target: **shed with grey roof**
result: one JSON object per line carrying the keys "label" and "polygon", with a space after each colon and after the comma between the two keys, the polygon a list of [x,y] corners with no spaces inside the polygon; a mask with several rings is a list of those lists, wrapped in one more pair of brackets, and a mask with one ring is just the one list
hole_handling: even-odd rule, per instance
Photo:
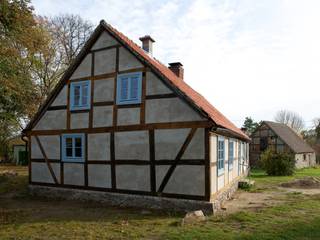
{"label": "shed with grey roof", "polygon": [[296,165],[297,168],[307,167],[315,165],[316,161],[316,157],[314,149],[309,146],[297,133],[285,124],[268,121],[263,121],[252,135],[252,142],[250,146],[250,164],[254,166],[258,161],[262,152],[269,148],[270,148],[278,152],[286,152],[291,153],[295,155]]}

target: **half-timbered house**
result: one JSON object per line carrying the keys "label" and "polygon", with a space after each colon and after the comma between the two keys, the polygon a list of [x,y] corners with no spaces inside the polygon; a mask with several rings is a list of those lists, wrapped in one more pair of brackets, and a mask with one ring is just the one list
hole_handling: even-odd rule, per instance
{"label": "half-timbered house", "polygon": [[248,137],[183,80],[183,68],[181,63],[171,63],[168,68],[152,56],[152,47],[154,40],[149,36],[141,37],[142,48],[102,20],[74,62],[69,68],[45,103],[23,132],[29,139],[30,160],[29,169],[30,187],[33,192],[49,191],[70,196],[75,192],[95,196],[99,193],[112,204],[120,200],[122,205],[137,205],[155,207],[197,208],[203,204],[216,207],[236,189],[237,181],[248,172]]}
{"label": "half-timbered house", "polygon": [[310,147],[297,133],[285,124],[268,121],[263,121],[251,135],[252,139],[250,146],[250,164],[253,166],[257,166],[261,155],[265,150],[270,149],[276,152],[284,152],[288,153],[293,154],[296,162],[295,164],[297,168],[300,168],[314,166],[316,163],[316,157],[315,150]]}

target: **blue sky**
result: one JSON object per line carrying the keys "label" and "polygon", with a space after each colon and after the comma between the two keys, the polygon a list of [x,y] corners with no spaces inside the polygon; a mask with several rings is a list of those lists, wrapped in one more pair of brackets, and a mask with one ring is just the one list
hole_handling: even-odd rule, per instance
{"label": "blue sky", "polygon": [[218,1],[210,0],[178,1],[174,0],[166,1],[140,0],[125,1],[113,0],[33,0],[32,3],[37,14],[51,16],[61,13],[69,13],[78,14],[97,25],[101,19],[104,19],[137,43],[140,36],[149,34],[157,41],[154,45],[154,56],[164,63],[179,61],[185,66],[185,81],[207,98],[217,108],[239,127],[246,116],[250,116],[257,120],[272,120],[277,111],[283,109],[293,110],[303,116],[307,126],[311,126],[313,118],[320,117],[320,17],[319,13],[320,1],[312,0],[235,0]]}

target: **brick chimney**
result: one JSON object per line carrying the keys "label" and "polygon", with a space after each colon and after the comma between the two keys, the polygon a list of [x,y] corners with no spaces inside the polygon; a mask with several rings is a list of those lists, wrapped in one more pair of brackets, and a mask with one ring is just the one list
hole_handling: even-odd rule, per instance
{"label": "brick chimney", "polygon": [[184,71],[183,66],[180,62],[175,62],[173,63],[169,63],[169,69],[178,77],[183,80],[184,75]]}
{"label": "brick chimney", "polygon": [[150,35],[146,35],[144,36],[139,38],[139,39],[142,43],[142,49],[146,51],[146,52],[152,56],[153,52],[153,43],[155,42],[153,38],[152,39]]}

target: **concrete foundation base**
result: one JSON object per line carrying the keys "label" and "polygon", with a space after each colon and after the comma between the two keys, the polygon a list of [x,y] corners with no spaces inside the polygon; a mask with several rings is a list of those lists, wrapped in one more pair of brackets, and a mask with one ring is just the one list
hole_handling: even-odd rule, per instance
{"label": "concrete foundation base", "polygon": [[239,178],[239,179],[234,180],[230,185],[221,191],[216,194],[215,193],[212,197],[211,195],[211,202],[213,205],[214,206],[213,211],[214,215],[217,211],[220,211],[223,203],[228,200],[231,199],[232,195],[237,191],[238,187],[238,182],[243,178]]}
{"label": "concrete foundation base", "polygon": [[87,190],[54,187],[33,185],[29,185],[29,190],[31,195],[45,197],[70,200],[89,201],[94,201],[104,203],[110,206],[129,207],[134,207],[146,209],[160,209],[179,212],[185,212],[198,210],[202,210],[207,215],[213,214],[219,211],[223,202],[231,198],[232,194],[237,190],[238,181],[235,181],[227,188],[216,195],[210,202],[204,201],[180,199],[150,196],[119,193],[106,192]]}

